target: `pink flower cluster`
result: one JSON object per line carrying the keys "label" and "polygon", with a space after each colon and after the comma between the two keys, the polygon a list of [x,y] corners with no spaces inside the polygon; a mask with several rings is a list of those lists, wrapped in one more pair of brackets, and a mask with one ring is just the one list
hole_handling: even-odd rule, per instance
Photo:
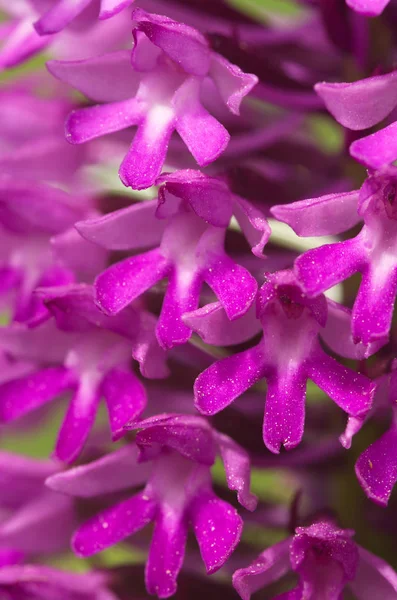
{"label": "pink flower cluster", "polygon": [[[397,600],[396,557],[376,540],[396,531],[392,493],[397,477],[397,341],[394,314],[397,283],[397,76],[392,63],[396,52],[397,1],[393,0],[303,0],[282,16],[264,4],[262,18],[256,21],[243,2],[179,0],[0,0],[6,19],[0,22],[0,68],[6,75],[0,91],[0,426],[4,442],[0,455],[0,597],[9,600],[137,600],[149,594],[162,598],[249,598],[269,585],[276,600],[341,600],[347,592],[359,600]],[[62,418],[51,458],[39,459],[7,451],[7,440],[43,439],[60,411]],[[70,548],[87,568],[87,558],[98,554],[95,570],[78,573],[57,568]],[[109,567],[102,552],[122,542],[130,559],[124,567]],[[257,556],[257,547],[281,531],[283,536]],[[282,501],[282,485],[286,486],[288,501]],[[251,492],[251,466],[256,476]]]}

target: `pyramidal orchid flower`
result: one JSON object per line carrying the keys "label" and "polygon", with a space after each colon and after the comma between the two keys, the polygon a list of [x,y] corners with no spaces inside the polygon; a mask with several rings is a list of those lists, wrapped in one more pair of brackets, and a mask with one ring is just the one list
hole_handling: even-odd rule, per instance
{"label": "pyramidal orchid flower", "polygon": [[256,76],[243,73],[239,68],[211,50],[205,37],[195,29],[162,16],[147,13],[141,9],[135,9],[133,13],[134,27],[134,47],[132,52],[122,51],[83,61],[49,61],[48,66],[51,73],[60,80],[70,84],[94,101],[104,103],[91,107],[79,109],[71,113],[66,124],[66,135],[69,142],[79,144],[100,136],[132,126],[138,127],[134,140],[120,168],[119,175],[124,184],[135,189],[147,188],[154,184],[162,169],[171,135],[176,130],[199,165],[204,166],[216,160],[226,147],[230,137],[224,126],[208,113],[201,103],[200,94],[204,80],[208,77],[212,79],[223,101],[232,113],[238,114],[241,101],[257,82]]}
{"label": "pyramidal orchid flower", "polygon": [[369,175],[359,192],[335,194],[302,201],[286,206],[273,207],[272,212],[278,219],[287,223],[300,235],[322,235],[325,230],[338,233],[346,230],[359,221],[364,221],[364,226],[357,236],[342,242],[326,245],[310,250],[298,257],[295,263],[295,271],[307,294],[312,298],[359,271],[362,275],[361,285],[353,307],[352,329],[354,341],[366,344],[377,341],[384,344],[388,338],[397,287],[397,262],[395,258],[396,222],[397,170],[392,166]]}
{"label": "pyramidal orchid flower", "polygon": [[60,464],[50,460],[37,460],[8,452],[0,451],[0,548],[8,547],[28,555],[46,555],[56,552],[67,551],[71,534],[77,523],[77,516],[73,500],[53,492],[44,486],[44,481],[61,470]]}
{"label": "pyramidal orchid flower", "polygon": [[[20,182],[5,178],[0,181],[0,222],[1,230],[0,266],[1,280],[0,293],[6,306],[11,305],[12,318],[16,321],[26,321],[38,323],[48,317],[48,312],[34,292],[38,286],[66,285],[82,277],[90,280],[105,265],[105,253],[76,234],[73,225],[81,216],[92,214],[91,208],[87,206],[87,199],[81,197],[81,206],[76,204],[77,199],[57,188],[29,181]],[[76,260],[76,255],[83,253],[84,260]]]}
{"label": "pyramidal orchid flower", "polygon": [[[135,359],[140,362],[142,372],[148,377],[164,377],[167,373],[163,353],[157,344],[154,334],[154,325],[150,314],[130,308],[113,318],[106,317],[94,304],[90,286],[77,285],[68,287],[48,289],[42,292],[46,307],[55,316],[59,330],[55,335],[61,339],[65,346],[63,356],[51,362],[55,365],[39,369],[21,378],[5,382],[0,388],[0,418],[3,423],[12,421],[52,400],[63,391],[73,390],[73,396],[59,434],[55,450],[55,457],[66,462],[74,461],[81,452],[93,425],[101,397],[105,398],[109,414],[110,427],[113,439],[118,439],[123,433],[123,425],[140,414],[146,405],[146,395],[143,386],[130,368],[131,350]],[[53,337],[47,342],[54,345]]]}
{"label": "pyramidal orchid flower", "polygon": [[[89,6],[94,4],[95,0],[53,0],[49,2],[46,0],[30,0],[31,4],[41,13],[41,17],[34,23],[34,27],[39,35],[47,35],[57,33],[67,26]],[[133,0],[100,0],[99,19],[107,19],[117,14],[133,2]]]}
{"label": "pyramidal orchid flower", "polygon": [[227,436],[217,433],[203,417],[170,414],[157,416],[128,426],[139,429],[135,443],[127,446],[94,462],[51,477],[46,482],[55,491],[87,498],[114,491],[144,485],[143,491],[95,516],[80,527],[74,535],[72,546],[78,556],[87,557],[104,550],[138,531],[154,520],[155,525],[146,568],[146,586],[149,593],[165,599],[176,592],[178,574],[183,564],[188,528],[192,528],[198,542],[202,558],[209,574],[216,572],[231,555],[239,541],[242,529],[242,520],[232,506],[217,497],[212,490],[210,468],[219,453],[225,466],[228,488],[237,491],[239,502],[249,510],[254,510],[257,501],[249,491],[250,466],[247,453]]}
{"label": "pyramidal orchid flower", "polygon": [[176,214],[184,203],[189,204],[193,211],[202,219],[213,226],[226,228],[230,224],[230,219],[234,215],[244,235],[251,246],[253,254],[259,258],[264,258],[263,249],[269,239],[271,231],[264,213],[252,203],[232,192],[225,178],[208,176],[196,170],[189,169],[177,171],[173,173],[164,173],[157,179],[156,184],[160,186],[158,196],[158,205],[156,215],[160,218],[166,218]]}
{"label": "pyramidal orchid flower", "polygon": [[[211,415],[220,411],[261,379],[267,378],[267,389],[263,433],[264,442],[268,449],[275,453],[279,452],[282,445],[287,449],[295,448],[302,439],[304,427],[306,383],[309,378],[323,390],[349,415],[358,416],[366,414],[371,406],[375,386],[369,379],[348,369],[326,354],[319,342],[319,335],[327,320],[327,303],[324,295],[310,300],[304,293],[294,274],[290,270],[266,275],[266,281],[259,291],[257,301],[257,315],[263,330],[263,338],[256,346],[216,362],[199,375],[194,386],[196,406],[201,413]],[[286,347],[285,339],[291,341]]]}
{"label": "pyramidal orchid flower", "polygon": [[383,378],[381,392],[385,397],[391,413],[391,422],[386,432],[363,452],[358,459],[355,466],[356,474],[367,496],[374,501],[382,506],[386,506],[388,502],[392,491],[397,479],[397,463],[395,454],[395,450],[397,442],[397,377],[396,361],[393,361],[392,372]]}
{"label": "pyramidal orchid flower", "polygon": [[319,599],[340,600],[344,590],[349,589],[357,600],[371,600],[378,597],[392,600],[397,597],[397,573],[384,561],[355,543],[352,539],[354,531],[340,528],[330,520],[320,520],[307,527],[297,527],[294,536],[268,548],[248,567],[237,570],[233,577],[233,585],[243,600],[250,600],[253,593],[277,580],[290,571],[295,572],[300,580],[296,588],[277,596],[277,600],[315,600]]}
{"label": "pyramidal orchid flower", "polygon": [[191,329],[184,324],[182,315],[198,307],[201,289],[204,282],[212,288],[225,310],[229,319],[236,319],[247,311],[254,300],[257,289],[257,282],[246,269],[236,264],[224,251],[225,228],[214,226],[202,220],[186,201],[177,201],[177,208],[172,214],[173,202],[162,209],[171,212],[170,218],[160,219],[156,216],[157,200],[152,200],[110,213],[105,216],[76,224],[78,231],[88,240],[108,249],[133,250],[147,246],[159,246],[142,254],[137,254],[112,265],[97,277],[95,284],[96,303],[107,315],[115,315],[159,281],[168,277],[168,286],[155,332],[160,344],[165,349],[185,343],[191,335]]}

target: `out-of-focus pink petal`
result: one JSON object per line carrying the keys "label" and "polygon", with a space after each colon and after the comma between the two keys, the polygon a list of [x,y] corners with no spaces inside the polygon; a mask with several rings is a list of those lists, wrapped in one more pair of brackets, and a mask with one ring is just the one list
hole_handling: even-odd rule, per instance
{"label": "out-of-focus pink petal", "polygon": [[77,89],[93,101],[100,102],[118,102],[135,96],[139,85],[140,75],[131,68],[131,53],[127,49],[116,52],[78,61],[60,61],[52,60],[47,63],[47,68],[53,76]]}
{"label": "out-of-focus pink petal", "polygon": [[91,0],[73,0],[72,2],[69,0],[56,0],[55,5],[50,8],[39,20],[34,23],[34,26],[38,34],[42,36],[57,33],[63,29],[91,3]]}
{"label": "out-of-focus pink petal", "polygon": [[359,551],[360,561],[355,579],[349,583],[349,586],[357,597],[361,600],[371,600],[377,597],[382,598],[382,600],[395,600],[397,592],[397,573],[385,561],[369,552],[363,548],[359,547]]}

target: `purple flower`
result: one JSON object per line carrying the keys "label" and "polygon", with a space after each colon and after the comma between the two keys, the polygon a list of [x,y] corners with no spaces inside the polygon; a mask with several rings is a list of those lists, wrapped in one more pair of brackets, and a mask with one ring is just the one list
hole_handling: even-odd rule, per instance
{"label": "purple flower", "polygon": [[397,262],[395,258],[395,243],[397,232],[396,221],[397,215],[395,205],[396,199],[397,171],[393,166],[371,174],[364,183],[361,190],[343,194],[335,194],[302,201],[286,206],[273,207],[272,212],[278,219],[287,223],[300,235],[319,235],[344,231],[360,221],[364,220],[364,226],[357,236],[346,241],[323,246],[310,250],[299,257],[295,263],[295,272],[305,291],[309,296],[313,297],[357,272],[362,273],[362,281],[353,309],[352,330],[354,341],[365,345],[376,342],[383,346],[388,338],[397,286]]}
{"label": "purple flower", "polygon": [[[236,264],[224,251],[225,227],[216,227],[203,221],[190,207],[185,199],[186,188],[181,190],[176,175],[175,186],[166,184],[161,192],[161,198],[168,197],[167,189],[173,190],[178,198],[170,196],[174,200],[160,206],[160,212],[171,215],[166,219],[156,218],[157,200],[136,204],[99,218],[76,224],[78,229],[85,239],[99,244],[107,249],[134,250],[143,246],[159,246],[142,254],[138,254],[114,264],[97,277],[95,284],[96,302],[106,314],[115,315],[164,277],[169,280],[156,330],[156,334],[160,344],[165,349],[185,343],[191,335],[191,329],[182,321],[182,315],[197,308],[201,289],[204,282],[212,288],[224,308],[229,319],[236,319],[247,311],[254,300],[257,289],[257,283],[247,270]],[[258,219],[253,228],[243,211],[242,216],[253,235],[258,236],[257,229],[262,226],[266,233],[266,222],[263,217],[246,203],[249,217]],[[212,201],[213,191],[199,185],[192,195],[189,185],[188,194],[190,198],[196,193],[195,201],[205,202],[204,195]],[[224,195],[229,203],[224,205],[223,212],[231,210],[230,193],[225,191],[219,181],[220,201]],[[256,243],[261,247],[260,234]],[[201,178],[196,177],[200,185]]]}
{"label": "purple flower", "polygon": [[[53,0],[50,3],[50,8],[48,8],[49,4],[47,0],[30,0],[33,6],[37,7],[42,14],[38,21],[34,22],[34,26],[39,35],[45,35],[57,33],[72,22],[78,16],[90,5],[93,4],[94,0]],[[111,17],[118,13],[133,2],[133,0],[100,0],[99,19],[106,19]]]}
{"label": "purple flower", "polygon": [[293,537],[285,540],[265,550],[249,567],[240,569],[233,575],[233,585],[243,600],[248,600],[254,592],[279,579],[291,569],[299,576],[299,582],[296,588],[277,596],[277,600],[340,600],[345,589],[349,588],[357,600],[371,600],[378,598],[391,600],[397,597],[397,574],[387,563],[358,545],[351,539],[354,534],[352,530],[340,529],[331,521],[321,520],[307,527],[298,527]]}
{"label": "purple flower", "polygon": [[48,68],[55,77],[74,86],[93,100],[104,104],[77,110],[71,113],[66,125],[67,141],[77,144],[133,125],[138,127],[133,143],[120,168],[119,174],[124,184],[136,190],[152,186],[162,169],[173,130],[177,131],[199,165],[204,166],[214,161],[228,145],[229,135],[226,130],[201,104],[200,95],[205,78],[210,77],[224,102],[232,113],[238,114],[241,101],[257,82],[256,76],[246,74],[219,55],[211,51],[207,41],[197,30],[162,16],[149,14],[139,8],[133,11],[135,44],[132,53],[132,65],[130,52],[122,51],[83,61],[71,62],[49,61]]}
{"label": "purple flower", "polygon": [[328,308],[324,295],[311,299],[307,298],[291,271],[281,271],[275,274],[269,274],[259,292],[257,302],[257,315],[263,330],[263,337],[258,345],[217,362],[200,374],[194,385],[196,406],[202,414],[211,415],[218,412],[263,378],[267,379],[267,388],[263,434],[264,443],[273,453],[279,453],[281,444],[290,449],[298,445],[303,435],[307,378],[323,389],[348,415],[359,416],[366,414],[371,406],[375,386],[365,376],[355,373],[340,364],[323,350],[319,342],[319,334],[326,324]]}
{"label": "purple flower", "polygon": [[140,363],[142,373],[149,377],[164,377],[167,373],[163,351],[159,348],[154,335],[152,315],[130,307],[116,317],[110,318],[104,315],[94,305],[91,288],[82,284],[63,288],[53,288],[43,292],[46,306],[55,317],[59,330],[44,338],[53,348],[59,345],[61,351],[46,362],[55,365],[35,370],[23,377],[3,383],[0,387],[0,418],[3,423],[12,421],[52,400],[61,392],[71,389],[75,392],[60,431],[54,455],[61,460],[71,462],[77,458],[83,447],[93,425],[101,397],[106,399],[112,436],[116,440],[123,434],[123,424],[139,416],[146,404],[145,389],[130,369],[131,349],[134,358]]}
{"label": "purple flower", "polygon": [[0,547],[13,549],[26,554],[40,555],[67,550],[71,534],[77,523],[77,517],[75,513],[74,502],[70,499],[53,492],[44,486],[44,480],[60,471],[60,465],[51,460],[41,461],[2,451],[0,451]]}
{"label": "purple flower", "polygon": [[225,468],[228,487],[237,491],[239,502],[250,511],[255,509],[256,499],[249,491],[250,468],[248,454],[229,437],[217,432],[201,417],[169,414],[153,417],[139,423],[131,424],[129,428],[138,428],[135,445],[129,445],[92,463],[49,478],[46,483],[56,491],[87,498],[140,485],[147,481],[143,491],[117,505],[112,506],[85,523],[74,535],[72,546],[78,556],[86,557],[101,551],[138,531],[154,520],[155,526],[146,567],[146,586],[149,593],[165,598],[175,594],[177,577],[183,563],[188,527],[192,527],[200,548],[201,555],[209,574],[216,572],[230,556],[239,541],[242,529],[242,520],[232,506],[218,498],[212,490],[210,468],[217,454],[221,455]]}
{"label": "purple flower", "polygon": [[5,86],[0,93],[0,101],[2,113],[2,118],[0,124],[0,166],[2,174],[26,180],[59,181],[70,183],[72,178],[83,161],[85,153],[82,148],[73,147],[67,144],[62,136],[66,116],[73,106],[71,102],[65,99],[56,97],[44,98],[38,96],[41,81],[34,80],[23,85],[17,84]]}
{"label": "purple flower", "polygon": [[0,266],[1,279],[0,292],[4,302],[11,304],[13,319],[17,321],[28,321],[37,324],[48,317],[48,312],[34,292],[38,286],[48,286],[65,285],[79,279],[92,280],[94,276],[104,265],[105,253],[79,236],[72,227],[79,218],[93,212],[87,205],[87,201],[83,196],[79,199],[81,206],[76,206],[76,199],[57,188],[31,182],[18,182],[3,178],[0,182],[0,219],[1,233]]}
{"label": "purple flower", "polygon": [[396,364],[394,364],[391,374],[384,376],[379,384],[378,393],[382,402],[385,399],[391,414],[391,422],[387,431],[364,451],[357,460],[355,468],[357,476],[367,496],[374,501],[382,506],[386,506],[388,502],[393,488],[397,480],[397,462],[395,449],[397,442],[397,375]]}

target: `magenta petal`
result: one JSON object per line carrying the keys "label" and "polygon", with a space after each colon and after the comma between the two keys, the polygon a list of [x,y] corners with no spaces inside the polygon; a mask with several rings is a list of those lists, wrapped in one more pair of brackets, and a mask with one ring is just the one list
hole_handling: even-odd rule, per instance
{"label": "magenta petal", "polygon": [[346,358],[350,358],[360,360],[367,358],[379,350],[385,342],[382,340],[366,345],[354,342],[352,332],[352,310],[329,299],[327,299],[328,311],[327,321],[325,327],[320,332],[320,336],[332,351]]}
{"label": "magenta petal", "polygon": [[371,408],[376,386],[376,384],[363,375],[355,372],[348,368],[340,364],[320,349],[308,367],[308,377],[325,392],[348,414],[355,417],[360,417],[365,415]]}
{"label": "magenta petal", "polygon": [[157,516],[145,572],[145,580],[148,593],[156,595],[160,598],[167,598],[175,594],[177,587],[177,578],[183,563],[187,536],[187,525],[184,518],[174,514],[170,511],[162,512]]}
{"label": "magenta petal", "polygon": [[156,218],[155,214],[157,206],[157,200],[152,200],[138,203],[102,216],[78,222],[75,226],[81,235],[87,240],[110,250],[124,250],[159,246],[167,221]]}
{"label": "magenta petal", "polygon": [[366,345],[378,341],[385,343],[388,339],[393,313],[395,298],[397,290],[397,268],[391,269],[375,263],[376,264],[370,264],[364,272],[360,287],[355,302],[353,310],[352,329],[354,341],[361,342]]}
{"label": "magenta petal", "polygon": [[237,490],[238,502],[248,510],[253,511],[257,505],[257,499],[255,495],[250,492],[250,459],[248,453],[231,438],[223,434],[217,435],[220,452],[225,470],[227,483],[230,490]]}
{"label": "magenta petal", "polygon": [[[187,81],[179,88],[174,97],[174,104],[178,115],[176,125],[176,129],[182,139],[198,164],[203,167],[216,160],[223,152],[226,148],[230,140],[230,136],[224,126],[205,110],[201,104],[199,98],[199,82],[192,79]],[[205,136],[201,135],[203,131],[207,132]]]}
{"label": "magenta petal", "polygon": [[115,451],[85,465],[75,467],[48,477],[45,482],[48,487],[57,492],[83,498],[89,498],[126,489],[133,486],[145,483],[151,468],[146,464],[138,464],[138,448],[134,445],[127,445]]}
{"label": "magenta petal", "polygon": [[397,121],[390,125],[372,134],[357,140],[350,145],[349,151],[352,157],[366,166],[375,169],[379,169],[386,165],[392,164],[397,157]]}
{"label": "magenta petal", "polygon": [[278,454],[282,445],[288,450],[297,446],[302,438],[304,429],[306,386],[307,375],[304,371],[292,369],[284,373],[278,372],[267,377],[267,389],[263,429],[263,439],[266,446],[271,452]]}
{"label": "magenta petal", "polygon": [[386,6],[389,4],[390,0],[346,0],[346,4],[355,11],[360,13],[366,16],[372,17],[380,15]]}
{"label": "magenta petal", "polygon": [[332,194],[315,198],[303,200],[288,205],[276,205],[271,208],[272,215],[278,220],[288,224],[299,236],[312,236],[333,235],[346,231],[355,225],[362,219],[357,210],[358,209],[359,191],[351,191],[353,192]]}
{"label": "magenta petal", "polygon": [[156,184],[160,186],[158,197],[159,205],[158,212],[163,219],[164,213],[168,216],[167,209],[169,204],[177,198],[189,203],[196,214],[205,221],[217,227],[227,227],[230,221],[233,207],[232,202],[232,195],[226,183],[221,179],[207,176],[199,171],[190,169],[186,169],[170,173],[165,173],[157,180]]}
{"label": "magenta petal", "polygon": [[215,293],[223,307],[229,319],[233,320],[245,314],[255,299],[258,287],[257,283],[253,276],[243,267],[237,264],[229,257],[225,254],[216,256],[210,258],[207,263],[207,268],[204,275],[205,280]]}
{"label": "magenta petal", "polygon": [[122,10],[131,4],[134,0],[101,0],[99,19],[106,19],[111,17],[117,14]]}
{"label": "magenta petal", "polygon": [[363,548],[358,547],[360,561],[355,579],[349,583],[349,586],[359,600],[372,600],[376,598],[384,600],[395,600],[397,593],[397,573],[385,561],[369,552]]}
{"label": "magenta petal", "polygon": [[0,525],[0,538],[2,547],[13,547],[27,553],[44,554],[63,551],[68,547],[70,538],[76,523],[75,510],[71,499],[47,492],[42,492],[37,498],[31,499],[25,496],[25,504],[14,512],[4,521]]}
{"label": "magenta petal", "polygon": [[264,587],[276,581],[285,575],[291,568],[289,552],[290,539],[286,539],[268,548],[248,567],[237,570],[233,576],[233,586],[243,600],[250,600],[252,594]]}
{"label": "magenta petal", "polygon": [[142,117],[142,109],[134,98],[124,101],[93,106],[86,108],[78,109],[70,113],[65,125],[66,137],[67,141],[73,144],[80,144],[104,135],[124,129],[132,125],[137,125],[140,121]]}
{"label": "magenta petal", "polygon": [[121,51],[94,57],[86,60],[72,61],[48,61],[47,67],[51,74],[58,79],[69,84],[96,102],[115,102],[134,97],[138,88],[140,75],[131,68],[131,52],[126,49]]}
{"label": "magenta petal", "polygon": [[150,41],[165,53],[182,69],[187,73],[200,76],[205,76],[209,68],[210,50],[205,37],[195,29],[184,24],[174,21],[167,17],[160,15],[148,13],[138,7],[133,12],[132,17],[140,31],[144,32]]}
{"label": "magenta petal", "polygon": [[143,528],[153,520],[156,512],[156,504],[144,491],[131,498],[115,506],[108,508],[88,521],[79,528],[73,537],[72,543],[72,547],[77,556],[84,558],[90,556],[107,548],[119,542]]}
{"label": "magenta petal", "polygon": [[201,493],[192,503],[189,510],[190,517],[196,538],[199,545],[201,555],[203,560],[208,574],[214,573],[221,568],[233,552],[240,540],[243,526],[243,521],[234,508],[229,504],[221,500],[211,493]]}
{"label": "magenta petal", "polygon": [[257,346],[248,350],[216,362],[199,375],[194,383],[195,403],[196,408],[203,414],[210,415],[217,413],[227,406],[235,399],[261,379],[264,375],[263,362],[261,348]]}
{"label": "magenta petal", "polygon": [[338,122],[349,129],[356,130],[366,129],[375,125],[385,118],[394,108],[397,104],[397,71],[388,74],[376,76],[350,83],[318,83],[315,87],[316,92],[323,100],[327,108]]}
{"label": "magenta petal", "polygon": [[201,285],[201,277],[192,273],[187,274],[187,281],[182,281],[186,274],[175,271],[169,275],[169,281],[166,293],[163,302],[161,313],[157,323],[156,333],[158,341],[163,349],[168,349],[186,343],[190,337],[192,332],[182,319],[183,314],[196,309],[198,305]]}
{"label": "magenta petal", "polygon": [[156,319],[154,315],[142,311],[140,314],[140,321],[138,333],[132,341],[132,357],[139,362],[141,372],[143,376],[152,379],[158,379],[166,377],[170,374],[166,363],[167,353],[161,348],[155,335]]}
{"label": "magenta petal", "polygon": [[386,506],[390,497],[393,488],[397,480],[397,457],[396,453],[397,441],[397,426],[393,423],[389,430],[363,452],[358,459],[355,468],[357,476],[367,496],[379,504]]}
{"label": "magenta petal", "polygon": [[185,313],[183,320],[187,326],[199,335],[205,343],[212,345],[225,346],[239,344],[247,341],[259,333],[262,329],[260,321],[256,317],[256,309],[255,304],[251,306],[246,313],[234,321],[230,321],[227,316],[225,310],[219,302],[214,302],[189,313]]}
{"label": "magenta petal", "polygon": [[105,398],[107,405],[113,442],[118,439],[126,432],[123,428],[127,422],[137,418],[143,411],[147,402],[145,388],[131,370],[119,368],[115,368],[107,373],[102,383],[101,390]]}
{"label": "magenta petal", "polygon": [[166,156],[170,139],[175,127],[175,116],[172,110],[167,107],[160,106],[149,111],[141,122],[136,133],[132,144],[119,169],[119,176],[124,185],[133,189],[144,189],[152,186],[161,172]]}
{"label": "magenta petal", "polygon": [[258,78],[254,75],[245,73],[237,66],[232,64],[219,54],[212,52],[211,59],[210,75],[214,82],[224,102],[233,114],[239,115],[240,111],[240,104],[244,98],[258,82]]}
{"label": "magenta petal", "polygon": [[215,461],[217,451],[214,440],[213,431],[208,422],[200,416],[195,415],[189,416],[190,415],[171,414],[167,413],[154,416],[147,419],[130,424],[126,429],[139,429],[136,438],[136,442],[143,456],[146,449],[166,447],[171,448],[183,456],[192,461],[209,466],[212,466]]}
{"label": "magenta petal", "polygon": [[49,9],[34,25],[35,28],[39,35],[47,35],[57,33],[63,29],[90,4],[91,0],[73,0],[72,2],[69,0],[57,0],[54,6]]}
{"label": "magenta petal", "polygon": [[119,312],[144,292],[164,277],[165,277],[169,269],[167,260],[161,255],[159,248],[145,253],[131,257],[114,264],[97,277],[95,284],[96,304],[107,314],[113,315]]}
{"label": "magenta petal", "polygon": [[16,66],[28,58],[44,49],[50,42],[48,38],[39,36],[33,27],[31,15],[26,18],[23,18],[13,23],[11,30],[7,37],[6,41],[2,45],[0,52],[0,69],[2,69]]}
{"label": "magenta petal", "polygon": [[264,214],[251,203],[244,199],[235,196],[234,213],[237,220],[247,240],[252,248],[252,253],[259,258],[264,258],[263,251],[264,247],[268,241],[271,234],[271,229]]}
{"label": "magenta petal", "polygon": [[100,399],[100,390],[91,386],[89,382],[81,381],[69,405],[66,416],[62,424],[55,447],[54,456],[61,461],[69,463],[73,462],[79,455],[86,441],[94,423]]}
{"label": "magenta petal", "polygon": [[23,378],[6,382],[0,386],[0,422],[6,423],[22,416],[50,401],[54,399],[63,391],[69,388],[74,384],[69,370],[61,367],[45,369],[26,376]]}
{"label": "magenta petal", "polygon": [[297,258],[295,262],[295,270],[298,280],[302,283],[305,290],[310,296],[315,296],[334,286],[341,281],[349,277],[359,270],[365,259],[365,256],[358,238],[353,238],[346,241],[327,245],[312,249],[306,252]]}

